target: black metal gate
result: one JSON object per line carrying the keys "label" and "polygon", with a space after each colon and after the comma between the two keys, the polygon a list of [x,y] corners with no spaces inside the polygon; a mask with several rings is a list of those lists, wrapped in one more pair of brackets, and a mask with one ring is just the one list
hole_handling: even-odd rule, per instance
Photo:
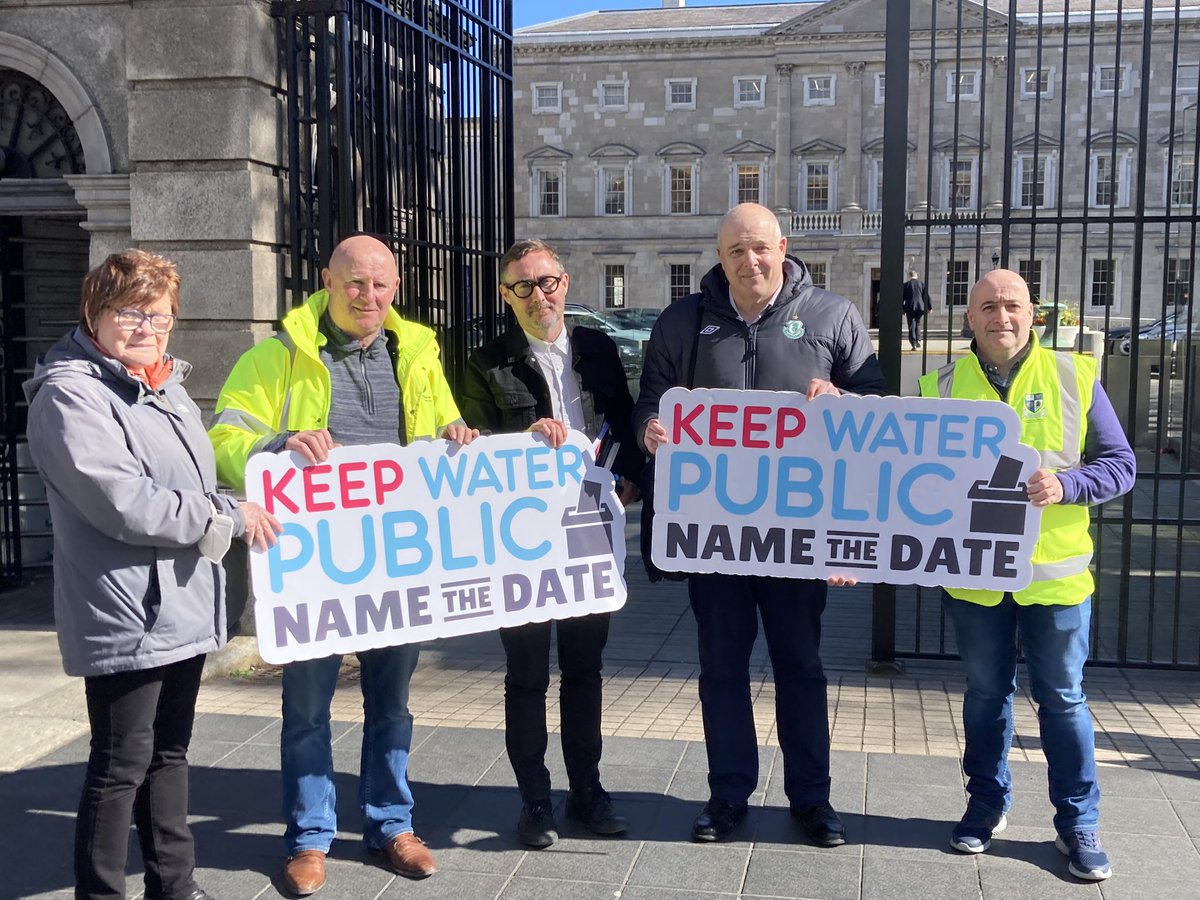
{"label": "black metal gate", "polygon": [[287,91],[290,264],[292,302],[318,286],[320,268],[339,239],[360,230],[388,239],[401,255],[401,314],[437,328],[442,334],[448,374],[455,385],[470,350],[498,332],[504,315],[496,290],[496,264],[513,235],[512,156],[512,45],[511,3],[496,0],[276,0],[271,11],[280,21]]}
{"label": "black metal gate", "polygon": [[[895,384],[901,382],[900,289],[907,268],[919,270],[945,315],[934,322],[937,352],[925,349],[919,371],[933,370],[966,347],[962,329],[967,289],[989,267],[1019,270],[1040,300],[1044,343],[1098,354],[1103,382],[1138,454],[1138,482],[1132,494],[1093,511],[1096,543],[1092,654],[1094,663],[1200,668],[1200,611],[1196,606],[1200,475],[1200,418],[1196,414],[1200,312],[1195,305],[1197,110],[1200,69],[1200,22],[1181,0],[1073,3],[1057,0],[912,4],[907,0],[888,0],[883,208],[881,357]],[[953,654],[936,591],[879,588],[875,604],[875,660]],[[916,145],[916,167],[909,165],[909,141]]]}

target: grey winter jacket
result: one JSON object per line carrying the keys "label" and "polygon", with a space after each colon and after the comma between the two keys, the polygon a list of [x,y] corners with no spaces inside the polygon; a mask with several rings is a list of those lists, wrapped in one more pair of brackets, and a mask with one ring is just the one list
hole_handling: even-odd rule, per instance
{"label": "grey winter jacket", "polygon": [[63,669],[70,675],[91,676],[163,666],[220,648],[226,639],[223,568],[201,556],[197,546],[212,521],[213,508],[234,518],[234,535],[244,532],[244,520],[235,500],[217,494],[213,453],[199,411],[181,384],[192,367],[178,358],[163,388],[155,391],[130,375],[121,364],[105,355],[77,328],[40,359],[24,390],[30,405],[27,432],[31,455],[46,484],[54,532],[54,608]]}

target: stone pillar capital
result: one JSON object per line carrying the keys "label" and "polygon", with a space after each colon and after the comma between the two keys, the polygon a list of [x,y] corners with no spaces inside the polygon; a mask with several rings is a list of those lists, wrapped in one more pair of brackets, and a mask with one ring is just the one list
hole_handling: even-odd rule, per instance
{"label": "stone pillar capital", "polygon": [[851,78],[861,78],[864,71],[866,63],[862,61],[853,61],[845,63],[845,68]]}
{"label": "stone pillar capital", "polygon": [[794,65],[790,64],[777,64],[775,67],[776,74],[781,78],[790,78],[794,68]]}
{"label": "stone pillar capital", "polygon": [[87,218],[80,226],[88,231],[120,231],[129,232],[131,227],[130,180],[128,174],[89,175],[85,174],[63,175],[64,181],[74,190],[76,200],[87,212]]}

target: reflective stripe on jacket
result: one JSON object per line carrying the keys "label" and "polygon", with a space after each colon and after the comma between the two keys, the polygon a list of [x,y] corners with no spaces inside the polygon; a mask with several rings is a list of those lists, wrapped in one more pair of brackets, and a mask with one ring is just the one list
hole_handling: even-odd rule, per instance
{"label": "reflective stripe on jacket", "polygon": [[[1087,412],[1091,407],[1097,375],[1097,362],[1093,357],[1042,349],[1031,333],[1032,350],[1018,370],[1008,392],[1008,404],[1017,412],[1022,424],[1021,442],[1039,450],[1042,467],[1054,470],[1080,467],[1087,429]],[[1043,508],[1039,536],[1032,559],[1034,579],[1026,589],[1013,593],[1018,604],[1073,605],[1081,602],[1092,593],[1090,512],[1083,504],[1053,504]],[[1000,399],[973,352],[961,359],[920,377],[921,396],[972,399]],[[1003,591],[969,590],[947,587],[949,595],[990,607],[1002,601]]]}
{"label": "reflective stripe on jacket", "polygon": [[[246,351],[234,366],[218,398],[214,423],[208,433],[215,451],[219,481],[235,489],[244,490],[244,466],[251,455],[282,433],[327,428],[331,395],[330,373],[320,358],[319,349],[326,341],[318,326],[328,304],[328,293],[321,289],[283,319],[283,331]],[[408,441],[436,436],[444,427],[461,419],[443,372],[435,333],[425,326],[402,319],[394,309],[389,309],[383,327],[396,336],[396,376],[401,387]]]}

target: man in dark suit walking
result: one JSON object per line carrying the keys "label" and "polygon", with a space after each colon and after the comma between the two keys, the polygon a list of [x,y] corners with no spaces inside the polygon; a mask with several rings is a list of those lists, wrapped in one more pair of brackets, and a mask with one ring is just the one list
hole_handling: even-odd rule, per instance
{"label": "man in dark suit walking", "polygon": [[930,298],[925,283],[921,281],[916,271],[910,270],[908,274],[909,278],[904,284],[902,306],[907,323],[910,348],[914,350],[918,349],[921,343],[920,320],[931,308]]}

